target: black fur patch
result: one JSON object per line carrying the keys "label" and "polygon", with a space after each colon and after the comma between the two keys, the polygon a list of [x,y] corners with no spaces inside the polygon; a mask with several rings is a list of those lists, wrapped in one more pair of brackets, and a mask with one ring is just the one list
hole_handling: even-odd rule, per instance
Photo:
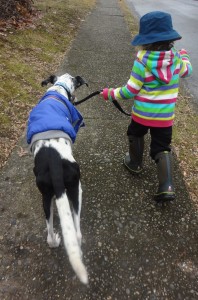
{"label": "black fur patch", "polygon": [[70,201],[71,201],[76,212],[78,212],[78,192],[80,176],[80,170],[79,165],[75,162],[71,162],[65,159],[62,159],[59,153],[54,149],[50,147],[42,147],[37,154],[35,158],[35,162],[34,173],[36,178],[36,182],[37,186],[43,197],[43,204],[47,220],[49,218],[50,212],[50,205],[52,197],[55,195],[57,199],[61,197],[64,192],[66,191],[68,197]]}

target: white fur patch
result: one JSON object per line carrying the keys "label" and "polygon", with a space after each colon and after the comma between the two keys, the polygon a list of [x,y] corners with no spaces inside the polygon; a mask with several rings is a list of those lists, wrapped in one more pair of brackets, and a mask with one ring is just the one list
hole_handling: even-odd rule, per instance
{"label": "white fur patch", "polygon": [[70,161],[71,162],[75,162],[75,160],[72,153],[72,149],[71,145],[69,141],[63,138],[58,138],[60,139],[50,139],[49,142],[49,146],[55,149],[60,155],[62,159],[66,159]]}
{"label": "white fur patch", "polygon": [[62,159],[66,159],[70,161],[71,162],[75,162],[72,152],[71,142],[70,141],[65,139],[66,138],[56,138],[58,139],[40,140],[36,141],[34,145],[34,157],[36,156],[39,151],[42,147],[51,147],[57,151],[60,155]]}
{"label": "white fur patch", "polygon": [[59,246],[60,245],[60,241],[61,241],[60,237],[58,233],[54,233],[53,231],[53,235],[49,235],[49,233],[47,237],[47,242],[50,248],[55,248]]}
{"label": "white fur patch", "polygon": [[34,157],[35,157],[41,148],[45,145],[45,147],[49,147],[49,141],[45,140],[39,140],[35,142],[34,147],[34,154],[33,152]]}

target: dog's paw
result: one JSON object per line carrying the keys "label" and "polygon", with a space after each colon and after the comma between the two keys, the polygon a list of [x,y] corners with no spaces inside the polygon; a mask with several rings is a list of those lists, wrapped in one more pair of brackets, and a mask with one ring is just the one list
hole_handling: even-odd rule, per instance
{"label": "dog's paw", "polygon": [[53,237],[50,235],[48,235],[47,240],[47,242],[50,248],[55,248],[59,246],[61,239],[58,233],[54,233],[53,236]]}

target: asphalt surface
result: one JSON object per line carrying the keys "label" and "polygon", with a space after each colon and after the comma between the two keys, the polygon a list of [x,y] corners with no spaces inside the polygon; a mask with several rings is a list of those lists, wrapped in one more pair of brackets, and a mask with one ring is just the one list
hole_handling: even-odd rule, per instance
{"label": "asphalt surface", "polygon": [[159,10],[167,12],[171,14],[173,22],[173,27],[179,32],[182,37],[183,38],[175,43],[175,47],[178,49],[184,48],[188,51],[193,68],[193,74],[188,78],[182,80],[182,82],[188,90],[188,96],[191,95],[191,101],[198,114],[198,96],[197,92],[198,88],[198,67],[197,52],[198,42],[197,38],[198,16],[198,0],[165,0],[167,1],[159,0],[127,0],[127,3],[132,13],[136,13],[139,17],[151,11]]}
{"label": "asphalt surface", "polygon": [[[83,194],[83,202],[81,227],[83,236],[83,257],[89,273],[89,287],[84,286],[76,279],[70,266],[62,243],[58,249],[49,249],[46,242],[45,222],[40,195],[36,188],[32,171],[33,160],[30,154],[20,157],[21,149],[28,150],[23,136],[5,167],[0,172],[0,229],[0,271],[1,275],[0,290],[0,299],[18,299],[43,300],[47,299],[88,300],[162,299],[174,300],[179,299],[192,300],[198,298],[197,212],[191,201],[176,159],[174,161],[174,175],[177,197],[176,201],[164,207],[156,206],[152,197],[157,187],[157,182],[155,165],[148,156],[149,137],[147,138],[143,174],[134,178],[122,165],[122,160],[128,148],[126,134],[129,119],[116,110],[110,103],[105,103],[99,96],[83,104],[79,108],[85,119],[86,127],[80,131],[74,146],[74,155],[81,167]],[[117,0],[100,0],[91,14],[87,17],[67,56],[60,67],[59,72],[68,72],[74,75],[81,75],[90,82],[89,92],[84,86],[78,92],[79,99],[100,88],[122,84],[128,79],[134,55],[133,49],[130,45],[130,35]],[[55,228],[60,231],[59,220],[56,214],[55,219]],[[130,110],[130,101],[123,104],[126,110]]]}

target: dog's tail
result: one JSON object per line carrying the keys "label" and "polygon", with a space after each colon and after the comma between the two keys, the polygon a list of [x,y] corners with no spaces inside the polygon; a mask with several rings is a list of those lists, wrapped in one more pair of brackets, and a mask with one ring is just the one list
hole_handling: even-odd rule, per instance
{"label": "dog's tail", "polygon": [[82,261],[82,257],[81,250],[80,246],[78,242],[76,230],[74,224],[73,218],[70,207],[69,200],[65,191],[63,176],[63,170],[61,158],[57,152],[56,155],[53,155],[53,159],[50,159],[50,172],[53,186],[56,197],[56,204],[60,220],[61,225],[64,244],[71,264],[76,274],[82,283],[88,284],[88,275],[85,267]]}
{"label": "dog's tail", "polygon": [[73,218],[71,212],[69,202],[66,193],[64,192],[62,196],[58,199],[57,198],[56,203],[60,219],[64,244],[68,254],[69,260],[76,274],[82,283],[87,284],[88,284],[88,275],[85,267],[82,261],[81,256],[81,251],[80,247],[78,243],[76,232],[74,225]]}

